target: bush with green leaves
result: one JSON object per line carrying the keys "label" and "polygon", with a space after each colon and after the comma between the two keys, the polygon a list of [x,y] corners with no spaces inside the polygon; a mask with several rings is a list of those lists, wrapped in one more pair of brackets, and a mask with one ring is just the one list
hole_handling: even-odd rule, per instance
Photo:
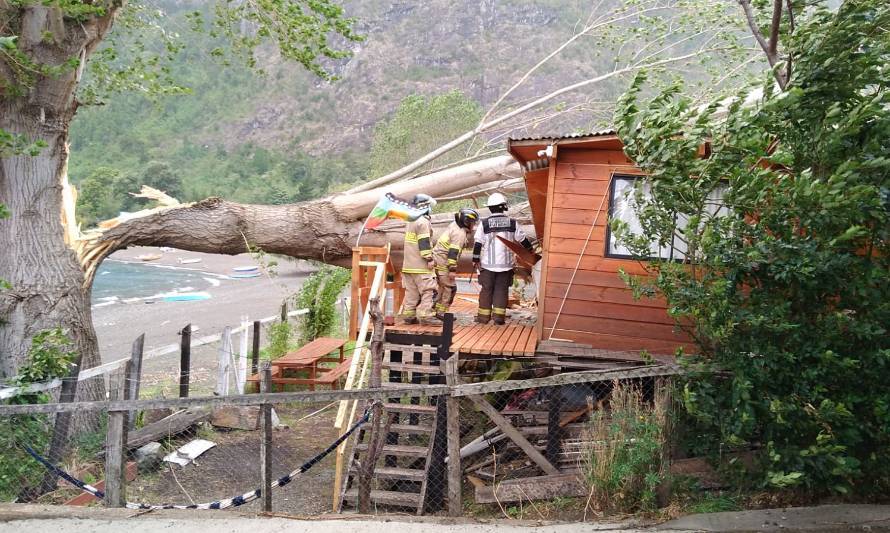
{"label": "bush with green leaves", "polygon": [[330,266],[324,266],[318,271],[311,275],[303,284],[297,297],[297,307],[308,309],[308,313],[302,316],[300,322],[300,337],[301,343],[306,343],[319,337],[331,334],[337,324],[336,300],[351,278],[351,271],[342,268]]}
{"label": "bush with green leaves", "polygon": [[270,359],[273,360],[286,354],[290,348],[290,344],[293,332],[291,325],[287,322],[276,322],[270,326],[268,332],[269,340],[269,344],[266,350]]}
{"label": "bush with green leaves", "polygon": [[[677,83],[641,104],[645,76],[638,77],[619,105],[617,122],[627,155],[649,174],[650,197],[635,205],[642,232],[613,221],[613,230],[639,258],[649,260],[651,245],[682,242],[687,250],[684,261],[654,260],[647,262],[652,277],[629,280],[638,294],[660,293],[668,300],[669,312],[697,343],[698,355],[684,358],[690,369],[683,396],[692,450],[715,455],[740,448],[759,449],[759,469],[751,475],[763,486],[798,487],[811,493],[885,493],[890,487],[890,336],[890,72],[886,65],[890,52],[890,5],[884,0],[844,1],[835,12],[820,3],[799,11],[785,50],[794,58],[794,69],[785,91],[778,91],[771,77],[762,86],[762,95],[742,92],[706,106],[691,99]],[[707,144],[707,157],[697,154]]]}
{"label": "bush with green leaves", "polygon": [[[0,501],[14,501],[42,480],[46,469],[27,454],[23,446],[27,445],[39,452],[44,451],[48,445],[52,434],[51,418],[47,415],[15,415],[0,418],[0,444],[4,451],[0,456]],[[20,387],[52,380],[69,374],[75,353],[73,343],[66,333],[59,328],[40,332],[33,337],[28,362],[22,366],[12,384]],[[18,395],[8,400],[8,404],[32,404],[49,402],[50,396],[46,393],[28,393]]]}

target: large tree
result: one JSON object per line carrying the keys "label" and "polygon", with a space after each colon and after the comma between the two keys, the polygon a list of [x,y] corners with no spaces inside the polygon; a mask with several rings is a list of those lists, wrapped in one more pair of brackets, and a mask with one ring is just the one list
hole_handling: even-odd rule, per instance
{"label": "large tree", "polygon": [[[36,332],[58,326],[66,328],[75,344],[84,367],[98,362],[97,345],[89,311],[89,285],[78,258],[70,246],[74,220],[63,216],[68,150],[68,128],[80,103],[77,90],[88,65],[96,84],[82,96],[91,100],[102,85],[116,87],[163,83],[164,69],[155,69],[159,59],[139,52],[138,46],[124,51],[104,44],[111,34],[113,24],[119,19],[124,31],[134,27],[144,7],[111,0],[0,0],[0,131],[21,145],[39,140],[46,147],[38,153],[5,154],[0,163],[0,200],[8,206],[11,216],[0,225],[0,276],[12,285],[0,295],[0,362],[2,375],[12,376],[27,352],[30,339]],[[229,36],[236,49],[251,60],[253,49],[266,42],[276,43],[282,55],[325,77],[320,61],[323,57],[340,58],[346,54],[329,43],[334,35],[341,41],[355,39],[351,22],[338,6],[326,0],[291,2],[280,0],[260,0],[256,2],[219,3],[210,31]],[[249,29],[242,32],[241,21],[249,21]],[[96,61],[90,62],[97,50],[101,52]],[[127,62],[119,62],[118,56],[127,56]]]}

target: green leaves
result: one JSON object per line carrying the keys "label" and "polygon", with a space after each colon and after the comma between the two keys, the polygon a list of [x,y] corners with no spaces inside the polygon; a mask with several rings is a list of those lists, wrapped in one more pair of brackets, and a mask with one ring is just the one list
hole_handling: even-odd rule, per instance
{"label": "green leaves", "polygon": [[28,362],[20,367],[16,380],[18,385],[26,385],[32,383],[39,383],[53,379],[68,376],[76,353],[76,349],[72,340],[62,328],[55,328],[38,332],[32,339]]}
{"label": "green leaves", "polygon": [[[397,169],[440,146],[444,143],[475,127],[482,116],[482,108],[478,103],[457,90],[427,97],[417,94],[404,98],[395,112],[389,119],[379,122],[375,128],[371,151],[371,175],[380,176]],[[453,155],[436,160],[436,166],[455,161],[459,156]]]}
{"label": "green leaves", "polygon": [[0,128],[0,157],[10,157],[20,155],[37,156],[46,145],[45,141],[41,140],[31,141],[24,136],[19,134],[13,134]]}
{"label": "green leaves", "polygon": [[342,268],[330,266],[324,266],[318,271],[311,275],[302,285],[295,304],[300,308],[306,308],[310,311],[301,318],[300,327],[301,342],[306,343],[316,338],[330,334],[337,324],[336,302],[341,292],[351,278],[351,271]]}
{"label": "green leaves", "polygon": [[[890,385],[887,381],[890,313],[890,213],[888,209],[890,114],[888,102],[890,43],[883,28],[890,24],[890,4],[877,0],[845,1],[834,14],[818,6],[798,16],[796,33],[785,41],[796,65],[787,92],[776,92],[770,76],[759,98],[748,98],[753,89],[722,95],[718,104],[702,105],[673,84],[643,102],[647,80],[640,74],[620,102],[616,120],[628,155],[650,175],[651,198],[637,208],[642,234],[624,239],[637,256],[647,256],[652,242],[665,242],[677,235],[677,220],[690,220],[682,234],[688,245],[686,265],[657,260],[648,263],[653,276],[630,284],[637,294],[645,283],[667,299],[671,313],[696,341],[700,353],[688,361],[732,373],[731,379],[715,379],[708,372],[690,374],[684,389],[684,405],[697,449],[721,454],[736,447],[766,446],[759,469],[749,473],[761,485],[782,488],[800,486],[815,492],[880,492],[890,487],[890,467],[878,458],[890,455]],[[720,203],[731,214],[717,217],[708,209],[710,192],[722,183],[726,188]],[[698,148],[707,144],[710,152],[707,158],[697,156]]]}

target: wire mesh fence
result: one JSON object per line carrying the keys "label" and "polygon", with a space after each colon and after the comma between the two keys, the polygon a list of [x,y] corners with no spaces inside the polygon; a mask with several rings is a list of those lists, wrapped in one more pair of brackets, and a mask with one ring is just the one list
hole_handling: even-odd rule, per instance
{"label": "wire mesh fence", "polygon": [[[121,504],[124,500],[134,507],[164,505],[206,508],[264,510],[262,486],[273,481],[271,511],[304,515],[337,512],[441,514],[546,519],[565,517],[565,512],[641,509],[655,504],[664,476],[669,437],[670,376],[679,372],[675,366],[616,363],[574,372],[547,359],[451,354],[446,336],[388,334],[373,356],[372,372],[380,382],[362,390],[324,390],[311,391],[312,386],[287,382],[306,378],[278,373],[278,393],[259,393],[255,382],[245,382],[242,395],[235,378],[244,352],[239,342],[213,341],[190,351],[189,398],[180,398],[178,352],[145,360],[139,382],[141,400],[132,400],[135,381],[127,364],[98,385],[108,392],[109,401],[27,406],[0,406],[4,451],[0,457],[0,500],[74,505]],[[228,396],[219,394],[220,365],[227,355],[233,366]],[[272,332],[263,330],[265,341],[255,360],[260,368],[267,359]],[[332,447],[353,425],[356,429],[340,447]],[[36,404],[36,396],[17,396],[16,403]],[[87,490],[61,475],[61,471],[89,485]],[[271,425],[262,422],[268,405]],[[246,367],[251,374],[254,359],[251,353]],[[60,420],[71,420],[67,430]]]}

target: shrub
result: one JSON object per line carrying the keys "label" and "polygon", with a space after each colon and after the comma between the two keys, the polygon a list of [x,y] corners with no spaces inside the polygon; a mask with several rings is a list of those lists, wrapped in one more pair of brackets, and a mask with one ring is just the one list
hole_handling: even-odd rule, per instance
{"label": "shrub", "polygon": [[350,271],[339,267],[325,266],[310,276],[303,284],[297,297],[297,307],[309,309],[309,312],[301,317],[300,324],[300,343],[306,343],[316,338],[330,334],[337,324],[336,302],[339,295],[351,278]]}
{"label": "shrub", "polygon": [[[34,487],[41,481],[46,471],[43,466],[36,462],[24,449],[25,444],[40,453],[47,448],[52,434],[51,418],[47,415],[16,415],[0,418],[0,445],[4,450],[0,457],[0,501],[14,501]],[[68,374],[74,354],[72,341],[60,327],[40,332],[33,337],[28,362],[19,369],[19,374],[14,381],[15,385],[22,386],[51,380]],[[12,404],[47,403],[50,395],[44,393],[19,394],[7,401]]]}
{"label": "shrub", "polygon": [[586,451],[582,470],[590,491],[589,505],[598,510],[610,512],[624,512],[653,511],[656,507],[656,489],[666,478],[666,466],[664,458],[667,431],[669,396],[666,386],[657,386],[654,400],[650,403],[645,401],[642,392],[638,387],[616,382],[610,397],[609,409],[594,412],[588,427],[590,445]]}
{"label": "shrub", "polygon": [[292,335],[292,330],[291,325],[287,322],[279,322],[272,324],[269,328],[269,344],[267,351],[269,359],[275,359],[282,356],[288,352]]}
{"label": "shrub", "polygon": [[[683,395],[693,450],[717,456],[734,448],[757,448],[760,461],[749,478],[763,486],[781,488],[797,486],[814,495],[832,493],[885,494],[890,487],[890,356],[890,159],[886,154],[890,131],[890,69],[886,68],[890,45],[885,29],[890,22],[890,5],[884,0],[844,1],[835,12],[817,4],[800,15],[785,54],[794,58],[793,74],[785,91],[778,92],[771,76],[756,99],[750,89],[714,104],[702,105],[677,83],[640,106],[642,77],[621,101],[617,121],[626,152],[648,175],[649,199],[637,205],[641,231],[612,227],[640,259],[649,256],[653,246],[683,242],[685,261],[649,260],[650,277],[632,282],[639,293],[661,293],[671,312],[699,346]],[[708,157],[697,155],[707,142]]]}

